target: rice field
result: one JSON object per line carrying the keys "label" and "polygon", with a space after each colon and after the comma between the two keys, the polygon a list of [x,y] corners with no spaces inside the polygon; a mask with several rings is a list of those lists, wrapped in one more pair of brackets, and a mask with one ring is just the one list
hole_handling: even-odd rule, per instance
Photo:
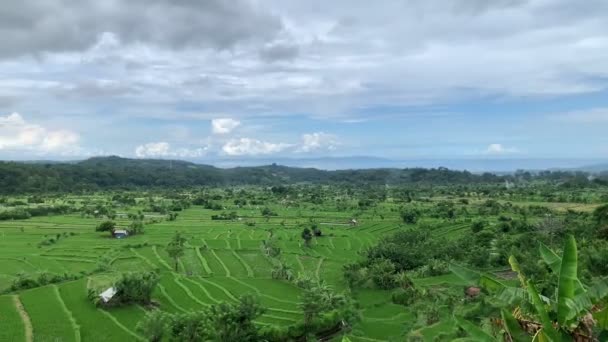
{"label": "rice field", "polygon": [[[61,275],[66,273],[80,275],[79,279],[17,292],[0,295],[0,341],[7,341],[103,341],[142,341],[136,330],[137,323],[144,315],[145,309],[138,306],[107,309],[96,308],[87,298],[87,283],[107,281],[120,272],[158,269],[162,277],[152,297],[166,312],[187,312],[225,301],[234,303],[241,294],[256,295],[267,311],[259,320],[260,324],[289,325],[303,318],[298,305],[301,290],[289,282],[272,279],[270,262],[260,249],[263,240],[275,235],[282,252],[282,257],[295,273],[305,274],[325,280],[336,290],[347,289],[342,277],[342,265],[357,260],[360,252],[386,235],[402,227],[397,212],[386,210],[384,217],[363,213],[359,218],[360,224],[353,227],[345,223],[351,218],[346,213],[330,209],[276,207],[277,217],[261,218],[257,207],[238,208],[239,214],[257,222],[253,227],[238,221],[213,221],[210,216],[218,213],[194,206],[180,212],[177,220],[146,225],[145,234],[119,240],[94,230],[100,219],[82,217],[77,214],[0,222],[0,290],[6,291],[19,273],[44,272]],[[405,323],[414,316],[406,307],[393,304],[387,291],[365,290],[352,294],[360,303],[363,320],[354,327],[349,337],[354,341],[400,341],[405,333]],[[187,248],[175,272],[174,263],[164,248],[177,230],[187,237]],[[309,222],[310,218],[320,223],[324,236],[314,238],[311,249],[303,245],[298,224]],[[448,237],[470,229],[468,224],[460,222],[443,226],[433,233]],[[15,303],[15,298],[19,299],[32,327],[28,337],[27,324]],[[453,279],[420,279],[421,287]],[[39,246],[40,241],[61,235],[56,242],[48,246]],[[93,272],[103,262],[107,271]],[[119,219],[119,225],[130,222]]]}

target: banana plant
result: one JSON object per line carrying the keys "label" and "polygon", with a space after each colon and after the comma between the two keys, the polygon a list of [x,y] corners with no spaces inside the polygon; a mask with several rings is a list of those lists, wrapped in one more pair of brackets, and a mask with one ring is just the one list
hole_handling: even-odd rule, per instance
{"label": "banana plant", "polygon": [[[492,303],[501,308],[502,321],[508,341],[545,341],[552,342],[571,341],[573,337],[585,340],[592,340],[592,330],[590,326],[594,321],[589,317],[593,315],[598,328],[603,330],[608,329],[608,309],[598,310],[597,304],[608,297],[608,278],[601,279],[591,286],[585,286],[577,276],[578,266],[576,241],[573,236],[568,236],[565,241],[562,257],[541,243],[539,250],[542,259],[554,273],[558,273],[558,281],[555,294],[550,297],[545,297],[539,294],[532,282],[525,277],[516,259],[512,255],[509,260],[512,270],[517,273],[521,287],[508,286],[488,273],[477,272],[457,265],[451,265],[452,272],[467,282],[481,287],[495,299]],[[510,311],[503,309],[513,307],[519,312],[518,308],[525,306],[531,308],[530,312],[526,315],[519,313],[517,318],[512,315]],[[462,328],[470,331],[470,325],[460,324],[461,320],[456,320]]]}

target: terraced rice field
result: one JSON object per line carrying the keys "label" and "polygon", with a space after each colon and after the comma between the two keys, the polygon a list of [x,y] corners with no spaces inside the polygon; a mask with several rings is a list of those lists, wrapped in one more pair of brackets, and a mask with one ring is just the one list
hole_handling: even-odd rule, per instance
{"label": "terraced rice field", "polygon": [[[278,240],[283,258],[294,271],[323,279],[338,291],[346,288],[342,278],[342,266],[357,259],[360,252],[383,236],[399,228],[399,217],[387,215],[382,219],[377,216],[361,216],[359,225],[354,227],[344,224],[349,218],[342,212],[277,208],[279,216],[267,220],[260,217],[258,208],[240,209],[238,214],[255,218],[256,224],[253,228],[237,221],[213,221],[209,218],[216,213],[196,206],[181,212],[176,221],[166,221],[146,226],[145,234],[118,240],[93,230],[100,220],[72,215],[0,222],[0,289],[8,288],[19,272],[47,271],[54,274],[90,272],[104,259],[110,271],[87,276],[81,279],[0,296],[0,341],[21,341],[29,338],[33,341],[134,341],[142,340],[135,330],[136,324],[144,316],[144,309],[137,306],[105,310],[97,308],[87,300],[87,282],[100,282],[119,272],[142,270],[158,270],[161,274],[160,284],[154,293],[154,298],[163,310],[170,312],[186,312],[224,301],[233,302],[242,294],[252,294],[257,296],[268,311],[258,320],[260,324],[290,325],[303,317],[298,305],[300,290],[291,283],[271,279],[271,262],[259,251],[262,241],[269,238],[271,230]],[[351,339],[355,341],[402,340],[405,321],[413,318],[406,308],[392,303],[388,292],[368,290],[353,294],[361,304],[363,320],[353,328]],[[176,270],[164,248],[176,230],[187,236],[187,249]],[[324,236],[314,239],[311,249],[304,247],[297,224],[306,222],[312,217],[321,224]],[[470,226],[463,223],[453,223],[432,232],[442,237],[459,234]],[[49,246],[38,247],[39,241],[63,233],[59,241]],[[20,313],[16,299],[21,303],[26,319]],[[118,219],[119,225],[129,223]]]}

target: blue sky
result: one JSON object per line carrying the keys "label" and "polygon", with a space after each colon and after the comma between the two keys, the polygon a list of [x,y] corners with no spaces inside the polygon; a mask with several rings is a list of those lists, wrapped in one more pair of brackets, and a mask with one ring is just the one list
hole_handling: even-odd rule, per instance
{"label": "blue sky", "polygon": [[247,0],[225,1],[92,1],[24,1],[7,4],[0,15],[0,34],[11,38],[0,44],[0,159],[76,159],[109,154],[141,158],[173,158],[200,161],[236,158],[311,158],[341,156],[373,156],[394,159],[526,159],[555,158],[608,160],[608,1],[529,0],[381,1],[376,2]]}

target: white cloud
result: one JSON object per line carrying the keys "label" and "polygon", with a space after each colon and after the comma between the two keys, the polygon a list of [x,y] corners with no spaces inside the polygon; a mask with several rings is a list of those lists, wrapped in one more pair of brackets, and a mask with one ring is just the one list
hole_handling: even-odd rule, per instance
{"label": "white cloud", "polygon": [[516,148],[510,147],[506,147],[501,144],[495,143],[489,145],[488,146],[484,152],[484,154],[493,155],[497,155],[510,154],[519,152]]}
{"label": "white cloud", "polygon": [[165,142],[157,142],[153,143],[149,143],[136,147],[135,152],[136,156],[141,158],[148,157],[163,157],[168,155],[170,147],[169,143]]}
{"label": "white cloud", "polygon": [[202,156],[206,153],[207,147],[189,149],[191,148],[182,148],[172,149],[169,143],[165,142],[153,142],[142,145],[136,147],[135,152],[136,157],[141,158],[149,158],[170,157],[193,158]]}
{"label": "white cloud", "polygon": [[0,150],[22,150],[33,151],[39,154],[55,153],[64,154],[73,154],[81,150],[78,144],[80,138],[77,133],[67,130],[50,130],[40,125],[27,122],[19,113],[13,113],[6,116],[0,116]]}
{"label": "white cloud", "polygon": [[226,154],[231,156],[252,155],[270,154],[283,151],[293,145],[285,143],[272,143],[249,138],[241,138],[239,139],[232,139],[222,146],[222,151]]}
{"label": "white cloud", "polygon": [[241,122],[237,120],[229,118],[217,118],[219,119],[214,119],[211,121],[212,127],[212,132],[215,134],[227,134],[231,132],[237,127],[241,124]]}
{"label": "white cloud", "polygon": [[322,132],[314,132],[316,133],[302,134],[302,145],[295,151],[300,152],[310,152],[320,150],[334,150],[338,144],[337,138],[335,135],[329,134]]}

